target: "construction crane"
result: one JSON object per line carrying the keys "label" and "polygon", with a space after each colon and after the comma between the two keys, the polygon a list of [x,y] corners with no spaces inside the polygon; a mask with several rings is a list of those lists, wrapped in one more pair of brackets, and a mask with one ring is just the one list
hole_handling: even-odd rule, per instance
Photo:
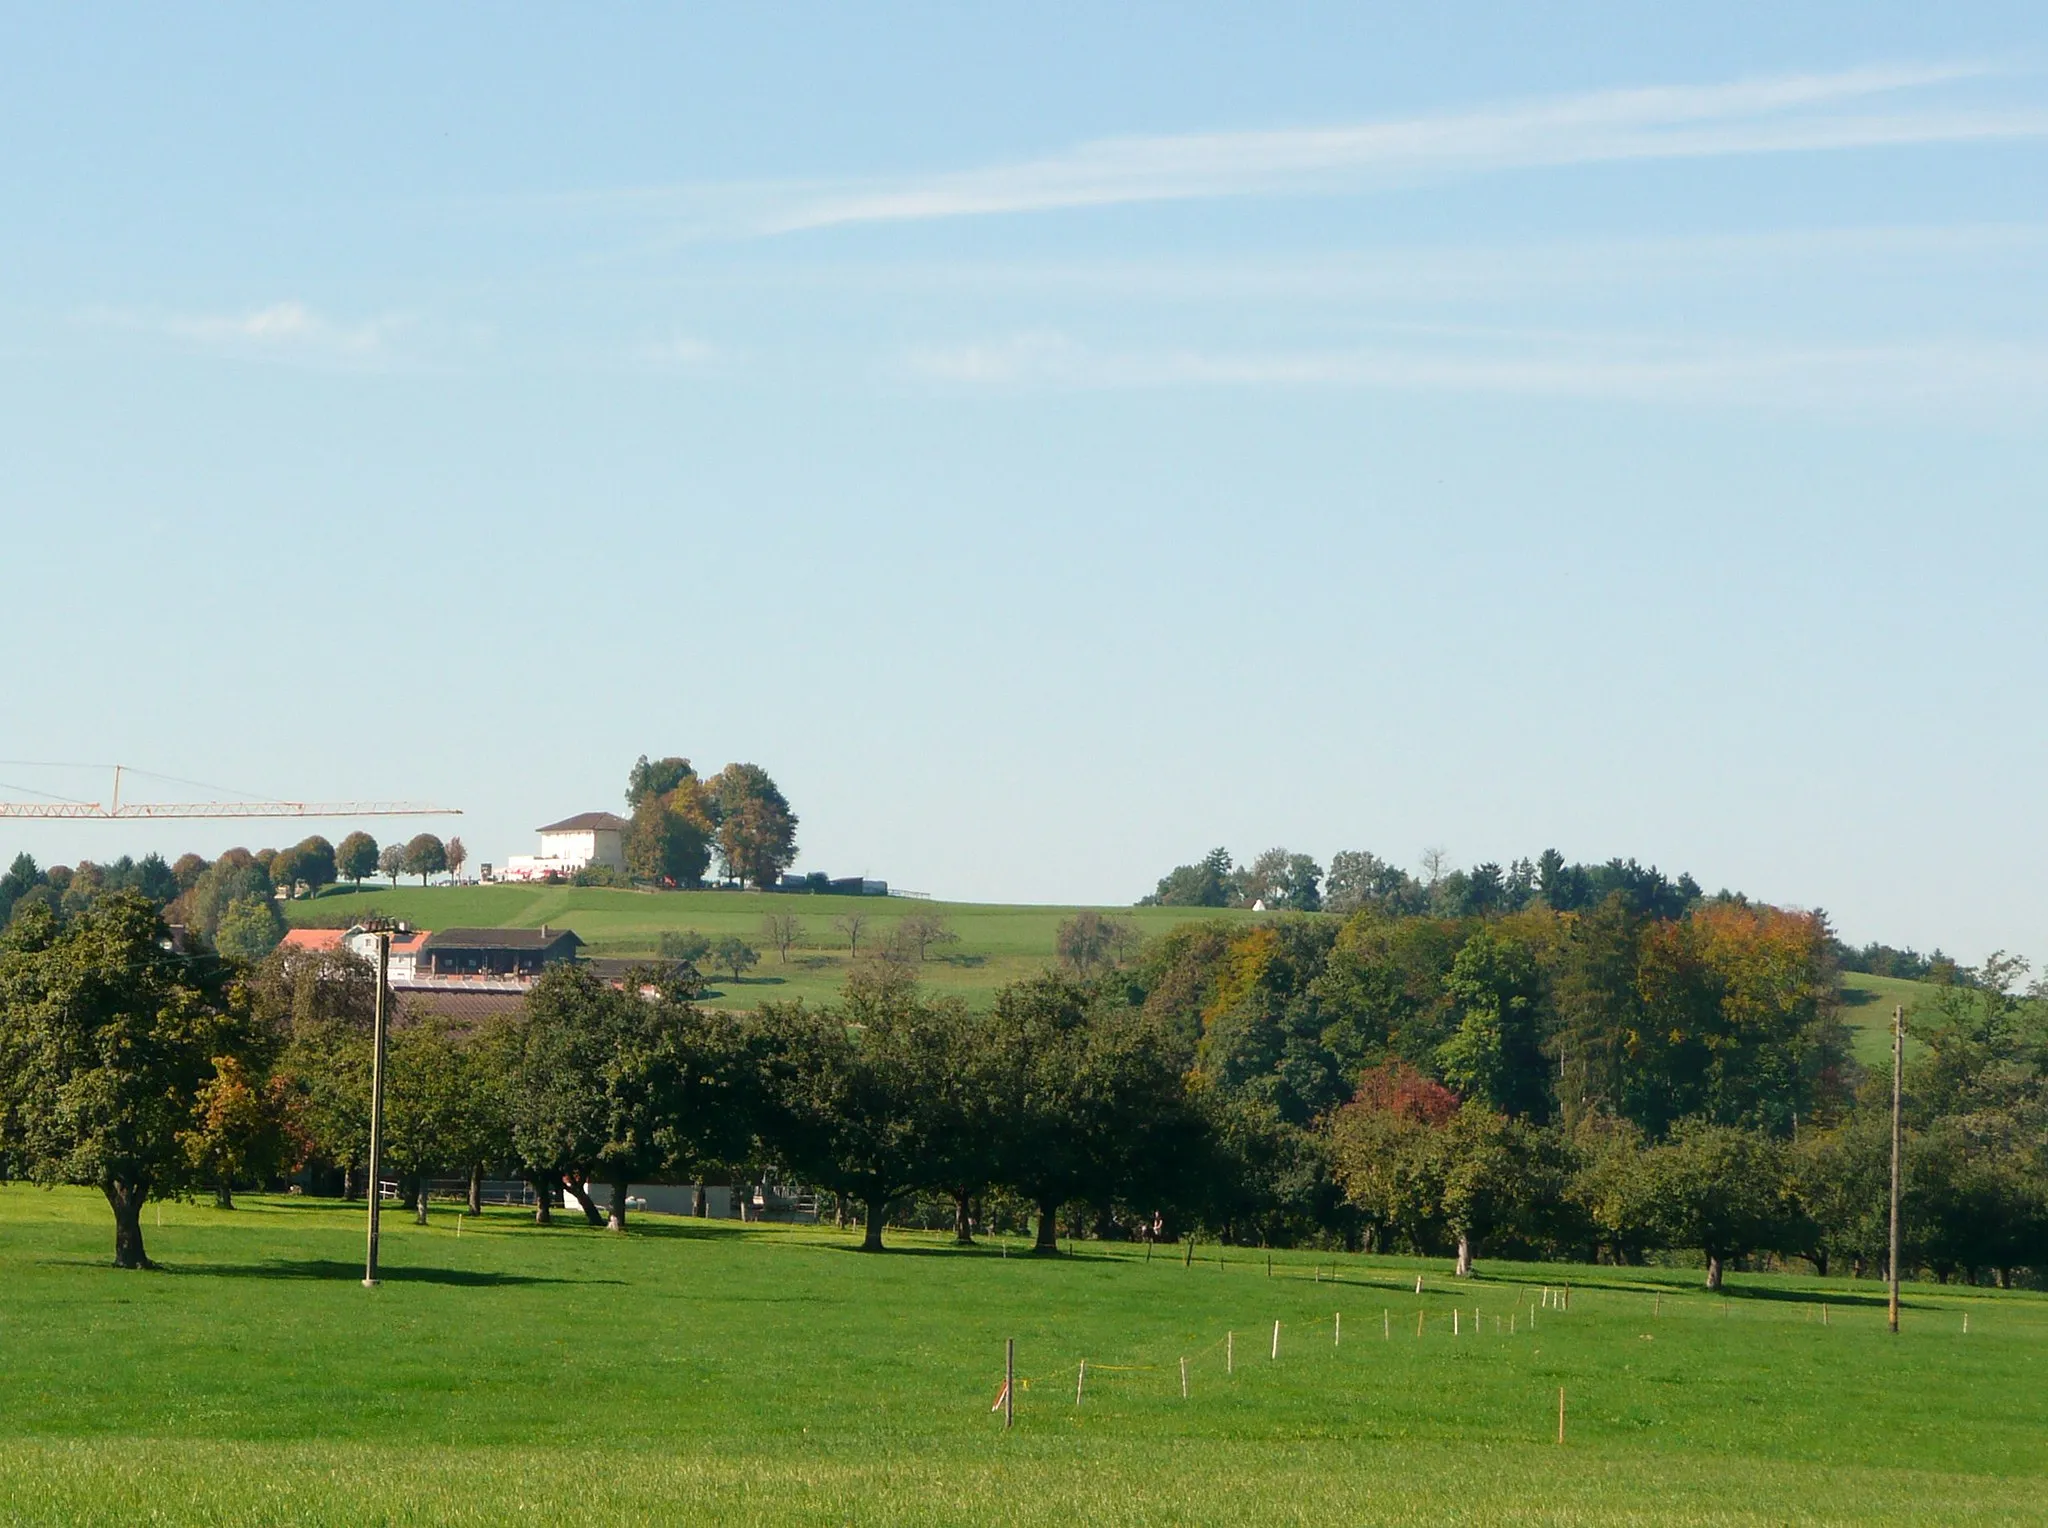
{"label": "construction crane", "polygon": [[112,769],[112,794],[106,803],[75,800],[19,786],[4,786],[42,799],[31,801],[0,800],[0,819],[136,820],[151,819],[334,818],[461,815],[460,809],[397,801],[305,802],[250,800],[184,801],[122,801],[123,773],[136,774],[204,789],[225,789],[116,765]]}

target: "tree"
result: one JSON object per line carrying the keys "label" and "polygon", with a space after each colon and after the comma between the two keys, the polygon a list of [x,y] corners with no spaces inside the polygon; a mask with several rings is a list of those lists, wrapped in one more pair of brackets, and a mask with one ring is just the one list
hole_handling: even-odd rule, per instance
{"label": "tree", "polygon": [[911,982],[883,979],[851,982],[841,1005],[816,1011],[800,1005],[765,1005],[761,1018],[771,1083],[765,1092],[764,1139],[780,1159],[809,1179],[865,1207],[864,1251],[883,1251],[882,1230],[891,1202],[933,1181],[944,1161],[940,1137],[949,1117],[944,1106],[956,1003],[923,998]]}
{"label": "tree", "polygon": [[1230,853],[1221,847],[1213,850],[1196,864],[1177,867],[1160,880],[1154,893],[1143,900],[1142,905],[1221,907],[1232,905],[1239,899],[1240,889]]}
{"label": "tree", "polygon": [[1548,985],[1534,950],[1527,944],[1490,926],[1481,926],[1461,948],[1445,983],[1446,994],[1460,1011],[1459,1028],[1438,1048],[1437,1058],[1444,1080],[1464,1098],[1478,1099],[1496,1113],[1542,1120],[1549,1114],[1549,1077],[1544,1055]]}
{"label": "tree", "polygon": [[1055,954],[1074,975],[1084,978],[1109,959],[1113,937],[1119,926],[1092,910],[1084,910],[1058,924],[1055,939]]}
{"label": "tree", "polygon": [[[585,1182],[605,1182],[611,1189],[609,1226],[622,1232],[626,1228],[628,1186],[655,1173],[737,1153],[744,1143],[750,1118],[739,1048],[729,1016],[707,1014],[684,999],[681,988],[656,969],[630,973],[622,987],[612,987],[582,965],[563,963],[548,967],[526,997],[527,1024],[515,1093],[513,1136],[519,1156],[537,1172],[563,1175],[581,1199]],[[583,1198],[585,1215],[598,1224],[595,1206]]]}
{"label": "tree", "polygon": [[359,891],[362,880],[377,871],[379,862],[379,848],[374,838],[359,830],[347,835],[335,849],[336,874],[349,880]]}
{"label": "tree", "polygon": [[274,908],[276,886],[269,874],[245,848],[229,849],[198,876],[192,887],[173,904],[173,917],[210,940],[215,938],[223,917],[231,904],[242,901]]}
{"label": "tree", "polygon": [[929,957],[929,951],[933,946],[956,944],[960,938],[951,928],[948,920],[944,915],[932,912],[918,912],[899,920],[895,931],[896,937],[915,950],[918,961],[923,964]]}
{"label": "tree", "polygon": [[452,878],[459,878],[460,872],[468,857],[466,847],[460,837],[451,837],[445,846],[446,868]]}
{"label": "tree", "polygon": [[740,980],[744,972],[757,964],[759,959],[758,952],[738,936],[726,935],[714,940],[710,952],[711,963],[716,967],[730,972],[735,983]]}
{"label": "tree", "polygon": [[286,1131],[286,1085],[283,1078],[253,1079],[241,1060],[230,1054],[213,1058],[214,1075],[197,1092],[193,1124],[178,1137],[197,1181],[212,1184],[218,1208],[233,1210],[232,1190],[237,1183],[266,1180],[287,1161],[291,1144]]}
{"label": "tree", "polygon": [[406,845],[393,843],[382,847],[377,860],[377,871],[396,886],[399,876],[406,871]]}
{"label": "tree", "polygon": [[322,835],[310,835],[293,848],[295,881],[304,884],[311,895],[317,896],[321,890],[335,883],[338,875],[338,858],[336,848]]}
{"label": "tree", "polygon": [[858,959],[861,939],[872,920],[866,912],[854,910],[834,918],[834,928],[848,939],[850,953],[853,958]]}
{"label": "tree", "polygon": [[217,1075],[214,1057],[235,1055],[238,1031],[219,993],[199,977],[194,961],[170,951],[166,927],[156,908],[136,892],[117,892],[101,899],[61,931],[45,909],[16,921],[0,944],[0,1151],[39,1182],[89,1184],[100,1188],[114,1214],[116,1267],[148,1268],[140,1214],[147,1199],[174,1194],[193,1180],[195,1169],[180,1137],[191,1128],[203,1090]]}
{"label": "tree", "polygon": [[415,836],[404,846],[402,868],[405,873],[418,875],[424,888],[431,876],[446,871],[448,863],[446,847],[438,837],[430,833],[422,833]]}
{"label": "tree", "polygon": [[667,797],[686,781],[695,779],[695,773],[689,759],[672,756],[651,762],[643,753],[629,772],[625,798],[630,810],[636,808],[644,801]]}
{"label": "tree", "polygon": [[711,951],[712,942],[708,936],[694,929],[663,931],[659,937],[658,950],[661,960],[693,964],[705,959]]}
{"label": "tree", "polygon": [[998,994],[994,1012],[985,1021],[993,1057],[999,1181],[1013,1187],[1037,1208],[1036,1253],[1057,1253],[1056,1215],[1061,1205],[1080,1196],[1104,1207],[1119,1195],[1167,1198],[1181,1185],[1181,1175],[1200,1160],[1205,1132],[1163,1031],[1142,1012],[1105,1004],[1099,1010],[1089,989],[1062,977],[1048,975],[1008,985]]}
{"label": "tree", "polygon": [[230,903],[221,916],[214,935],[215,946],[221,955],[250,964],[260,960],[277,947],[285,931],[283,921],[273,901],[241,898]]}
{"label": "tree", "polygon": [[34,858],[25,851],[16,855],[8,871],[0,877],[0,929],[4,929],[11,918],[15,908],[25,895],[46,883],[44,875]]}
{"label": "tree", "polygon": [[786,964],[792,947],[801,942],[805,936],[804,926],[799,918],[792,913],[779,912],[766,915],[761,925],[765,942],[777,950],[780,961]]}
{"label": "tree", "polygon": [[772,778],[756,764],[729,763],[710,783],[709,791],[716,808],[718,848],[725,876],[758,887],[771,886],[796,858],[798,819]]}
{"label": "tree", "polygon": [[1269,909],[1311,912],[1320,910],[1322,903],[1320,888],[1322,870],[1311,857],[1276,847],[1263,852],[1242,875],[1237,899],[1246,906],[1262,902]]}
{"label": "tree", "polygon": [[1805,1239],[1786,1155],[1781,1145],[1758,1132],[1689,1119],[1676,1128],[1669,1142],[1649,1149],[1643,1163],[1649,1218],[1664,1246],[1700,1249],[1706,1260],[1708,1290],[1721,1289],[1726,1259],[1758,1250],[1795,1251]]}
{"label": "tree", "polygon": [[710,859],[710,837],[712,829],[699,783],[691,776],[666,793],[642,795],[634,804],[624,846],[628,872],[635,880],[688,887],[700,885]]}
{"label": "tree", "polygon": [[1420,913],[1423,907],[1423,888],[1410,875],[1368,851],[1341,851],[1332,857],[1323,893],[1326,910],[1348,915],[1368,906],[1398,914]]}

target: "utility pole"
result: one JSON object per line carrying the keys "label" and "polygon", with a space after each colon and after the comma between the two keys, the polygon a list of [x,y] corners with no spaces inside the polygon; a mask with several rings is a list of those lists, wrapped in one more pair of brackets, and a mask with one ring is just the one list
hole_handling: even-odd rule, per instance
{"label": "utility pole", "polygon": [[1888,1330],[1895,1335],[1899,1330],[1901,1231],[1903,1012],[1902,1005],[1895,1005],[1894,1026],[1889,1231],[1888,1308]]}
{"label": "utility pole", "polygon": [[381,1146],[387,1015],[386,1002],[390,933],[381,931],[376,934],[378,944],[377,981],[374,1006],[372,1087],[368,1165],[368,1210],[365,1288],[375,1288],[379,1282],[379,1226],[381,1203]]}

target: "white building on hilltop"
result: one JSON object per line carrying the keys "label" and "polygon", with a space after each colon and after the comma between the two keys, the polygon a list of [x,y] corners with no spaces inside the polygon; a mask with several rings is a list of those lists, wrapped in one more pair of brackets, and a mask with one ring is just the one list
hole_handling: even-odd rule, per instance
{"label": "white building on hilltop", "polygon": [[564,879],[592,865],[624,872],[623,838],[631,824],[613,812],[585,812],[539,829],[540,850],[537,856],[510,856],[498,876],[509,881],[541,880],[552,874]]}

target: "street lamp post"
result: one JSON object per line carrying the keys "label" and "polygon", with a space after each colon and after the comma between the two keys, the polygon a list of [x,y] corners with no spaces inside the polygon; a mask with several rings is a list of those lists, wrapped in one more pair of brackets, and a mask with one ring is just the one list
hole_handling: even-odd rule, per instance
{"label": "street lamp post", "polygon": [[368,1166],[368,1208],[365,1288],[375,1288],[379,1282],[379,1227],[381,1203],[381,1162],[384,1073],[386,1054],[386,1001],[390,939],[388,930],[376,933],[378,952],[373,1031],[373,1057]]}

